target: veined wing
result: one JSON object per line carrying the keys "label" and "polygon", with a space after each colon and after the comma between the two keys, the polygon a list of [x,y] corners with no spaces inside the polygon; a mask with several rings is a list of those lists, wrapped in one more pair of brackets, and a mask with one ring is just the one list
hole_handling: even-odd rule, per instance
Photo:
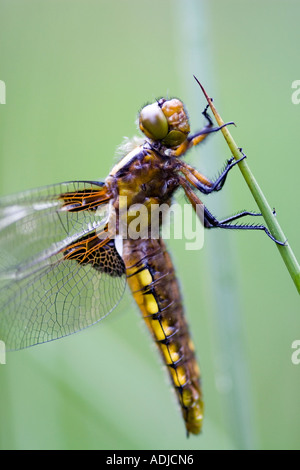
{"label": "veined wing", "polygon": [[104,318],[118,303],[124,291],[126,283],[123,262],[119,256],[112,240],[105,238],[105,229],[107,221],[109,196],[103,183],[81,182],[71,182],[47,187],[0,199],[0,339],[5,342],[7,349],[18,349],[59,338],[84,328]]}
{"label": "veined wing", "polygon": [[34,266],[39,259],[47,258],[69,244],[74,240],[88,233],[92,230],[100,228],[105,225],[105,208],[108,201],[104,185],[86,182],[69,182],[28,191],[16,195],[0,198],[0,272],[7,271],[11,269],[15,272],[17,267],[19,274],[24,265],[28,269],[30,265]]}

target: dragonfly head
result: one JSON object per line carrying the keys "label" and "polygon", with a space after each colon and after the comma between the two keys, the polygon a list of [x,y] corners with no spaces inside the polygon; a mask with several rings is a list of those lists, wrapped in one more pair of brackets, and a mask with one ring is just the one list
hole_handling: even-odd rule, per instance
{"label": "dragonfly head", "polygon": [[190,131],[190,128],[187,114],[181,101],[175,98],[168,100],[162,98],[154,103],[145,106],[141,111],[139,115],[139,126],[142,132],[149,138],[154,141],[159,141],[168,148],[174,148],[180,145],[187,137]]}

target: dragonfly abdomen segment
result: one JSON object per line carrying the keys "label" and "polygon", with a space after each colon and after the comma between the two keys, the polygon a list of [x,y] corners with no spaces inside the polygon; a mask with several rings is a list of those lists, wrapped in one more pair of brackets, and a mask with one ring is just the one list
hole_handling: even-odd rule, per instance
{"label": "dragonfly abdomen segment", "polygon": [[126,270],[127,280],[135,300],[141,312],[145,322],[157,345],[164,362],[168,369],[183,415],[188,433],[198,434],[201,430],[203,415],[203,405],[200,384],[200,372],[195,359],[194,346],[189,334],[188,327],[184,315],[179,288],[171,260],[161,239],[129,240],[124,240],[123,254]]}

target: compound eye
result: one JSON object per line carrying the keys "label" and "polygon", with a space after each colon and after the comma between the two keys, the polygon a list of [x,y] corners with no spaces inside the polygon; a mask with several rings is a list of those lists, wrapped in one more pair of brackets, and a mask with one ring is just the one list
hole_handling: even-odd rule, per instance
{"label": "compound eye", "polygon": [[139,117],[139,126],[142,132],[149,138],[153,140],[160,140],[164,138],[168,133],[169,128],[167,120],[163,112],[157,103],[153,103],[144,107],[141,111]]}
{"label": "compound eye", "polygon": [[179,146],[185,140],[186,140],[187,135],[182,132],[178,130],[171,130],[166,137],[166,138],[163,139],[162,143],[168,147],[171,148]]}

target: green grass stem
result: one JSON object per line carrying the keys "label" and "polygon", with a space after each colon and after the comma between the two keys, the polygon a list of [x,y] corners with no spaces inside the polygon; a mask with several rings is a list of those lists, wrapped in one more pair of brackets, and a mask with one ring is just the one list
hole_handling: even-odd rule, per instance
{"label": "green grass stem", "polygon": [[[243,176],[258,206],[268,228],[274,238],[279,241],[286,242],[285,246],[275,243],[278,249],[297,289],[300,295],[300,266],[291,248],[277,219],[266,198],[251,171],[245,159],[238,164],[238,165]],[[230,133],[227,127],[223,127],[221,130],[226,141],[234,158],[238,161],[241,157],[241,150],[237,145]],[[200,82],[195,78],[203,92],[219,126],[223,126],[224,122]]]}

